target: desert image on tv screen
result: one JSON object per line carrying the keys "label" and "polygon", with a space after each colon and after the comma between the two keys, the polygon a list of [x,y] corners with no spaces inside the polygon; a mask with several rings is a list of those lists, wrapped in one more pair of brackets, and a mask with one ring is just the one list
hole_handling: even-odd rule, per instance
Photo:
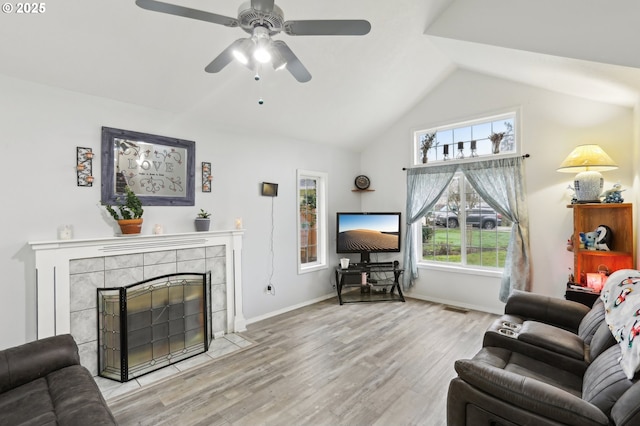
{"label": "desert image on tv screen", "polygon": [[399,249],[398,238],[399,238],[398,217],[394,215],[342,215],[340,219],[340,227],[338,231],[338,242],[337,240],[338,251],[356,252],[360,251],[365,252],[386,251]]}

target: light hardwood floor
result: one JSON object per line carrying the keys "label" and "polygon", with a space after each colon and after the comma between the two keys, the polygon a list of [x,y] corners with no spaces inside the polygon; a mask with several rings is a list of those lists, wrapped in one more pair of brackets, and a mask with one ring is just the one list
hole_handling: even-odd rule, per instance
{"label": "light hardwood floor", "polygon": [[480,348],[483,334],[495,315],[472,311],[461,313],[448,309],[442,305],[411,299],[406,302],[367,303],[338,305],[335,298],[249,325],[243,336],[258,343],[243,351],[186,372],[166,382],[147,388],[109,404],[120,425],[428,425],[446,425],[446,397],[449,381],[456,375],[452,365],[456,359],[472,357]]}

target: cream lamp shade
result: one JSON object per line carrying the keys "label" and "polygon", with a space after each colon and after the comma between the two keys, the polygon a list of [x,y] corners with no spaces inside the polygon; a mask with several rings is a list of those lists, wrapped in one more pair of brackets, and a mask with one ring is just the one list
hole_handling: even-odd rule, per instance
{"label": "cream lamp shade", "polygon": [[603,189],[604,181],[600,171],[606,171],[613,170],[618,168],[617,164],[602,149],[599,145],[591,144],[589,145],[581,145],[575,148],[565,159],[557,170],[558,172],[571,173],[578,173],[575,178],[574,185],[577,203],[599,203]]}

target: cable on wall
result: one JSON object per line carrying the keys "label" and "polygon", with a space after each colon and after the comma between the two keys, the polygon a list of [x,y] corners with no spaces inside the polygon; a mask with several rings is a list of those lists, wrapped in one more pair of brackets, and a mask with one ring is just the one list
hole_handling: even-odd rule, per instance
{"label": "cable on wall", "polygon": [[274,259],[275,255],[274,250],[274,203],[274,199],[278,194],[278,183],[262,182],[261,187],[261,195],[271,197],[272,201],[271,210],[271,220],[270,243],[269,255],[270,257],[271,269],[268,277],[268,281],[266,287],[266,294],[275,295],[275,287],[272,281],[274,273]]}
{"label": "cable on wall", "polygon": [[267,288],[267,293],[275,296],[275,287],[272,281],[274,273],[274,255],[275,257],[274,248],[274,203],[275,197],[270,198],[272,202],[271,211],[271,220],[270,243],[270,251],[271,267],[270,274],[268,279]]}

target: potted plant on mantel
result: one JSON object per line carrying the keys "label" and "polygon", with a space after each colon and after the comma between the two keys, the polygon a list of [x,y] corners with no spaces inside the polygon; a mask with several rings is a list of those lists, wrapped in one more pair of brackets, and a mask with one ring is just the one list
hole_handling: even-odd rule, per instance
{"label": "potted plant on mantel", "polygon": [[208,212],[202,209],[199,210],[201,211],[197,214],[197,218],[195,219],[195,223],[196,231],[201,232],[205,232],[209,230],[210,224],[210,218],[211,214]]}
{"label": "potted plant on mantel", "polygon": [[[110,214],[118,223],[121,229],[122,234],[126,234],[130,235],[135,234],[140,234],[143,220],[142,217],[144,211],[140,200],[129,186],[125,186],[125,198],[123,203],[116,205],[116,208],[110,205],[105,205],[106,209]],[[117,201],[121,201],[121,197],[118,197]]]}

